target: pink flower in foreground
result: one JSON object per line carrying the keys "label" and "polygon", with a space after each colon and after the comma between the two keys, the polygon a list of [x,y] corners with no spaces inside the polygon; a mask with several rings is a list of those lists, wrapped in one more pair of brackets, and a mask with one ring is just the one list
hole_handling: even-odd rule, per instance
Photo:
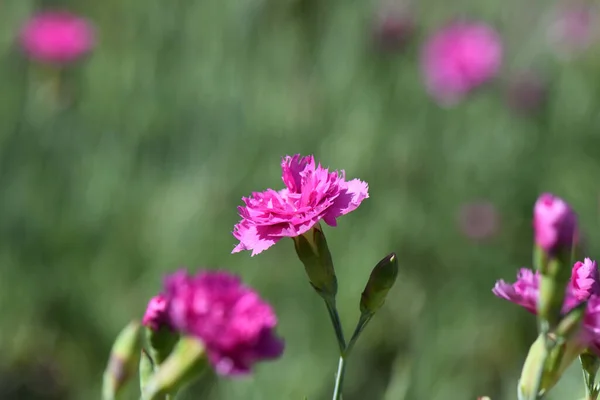
{"label": "pink flower in foreground", "polygon": [[170,326],[167,311],[167,302],[163,295],[159,295],[152,298],[149,302],[144,316],[142,321],[143,325],[148,327],[154,330],[158,330],[162,326]]}
{"label": "pink flower in foreground", "polygon": [[425,45],[422,56],[422,69],[427,88],[431,95],[441,103],[449,105],[459,101],[469,92],[496,76],[501,66],[503,53],[503,48],[500,36],[488,25],[478,22],[454,22],[434,34]]}
{"label": "pink flower in foreground", "polygon": [[253,365],[257,362],[277,358],[283,354],[284,342],[274,334],[274,330],[277,324],[277,318],[269,304],[263,301],[256,292],[242,284],[239,278],[224,271],[203,271],[192,277],[186,271],[180,271],[166,278],[165,285],[165,296],[168,300],[168,311],[171,322],[178,330],[201,340],[206,347],[208,357],[217,372],[222,375],[237,375],[250,373]]}
{"label": "pink flower in foreground", "polygon": [[357,179],[346,181],[344,171],[332,172],[320,165],[316,165],[313,156],[303,157],[297,155],[285,157],[281,164],[283,181],[286,187],[278,191],[270,189],[263,192],[254,192],[250,198],[243,198],[245,206],[237,208],[242,219],[234,228],[233,234],[240,242],[231,253],[252,249],[252,256],[256,255],[272,246],[284,237],[296,237],[308,231],[321,220],[331,226],[336,226],[336,218],[355,210],[368,195],[368,184]]}
{"label": "pink flower in foreground", "polygon": [[[572,277],[566,289],[562,312],[566,313],[586,299],[588,302],[583,321],[583,330],[578,339],[586,346],[590,346],[600,354],[600,283],[596,267],[596,263],[587,258],[582,262],[575,263],[572,270]],[[530,312],[536,315],[540,280],[540,274],[525,268],[521,268],[517,276],[517,281],[511,284],[501,280],[496,283],[492,291],[497,296],[512,302],[521,306]]]}
{"label": "pink flower in foreground", "polygon": [[31,18],[24,26],[20,35],[20,44],[29,57],[40,62],[61,64],[75,61],[90,51],[94,45],[95,39],[94,30],[88,21],[65,11],[47,11],[39,14]]}
{"label": "pink flower in foreground", "polygon": [[577,243],[578,236],[577,231],[577,217],[575,213],[568,204],[560,198],[548,193],[544,193],[537,200],[534,207],[533,227],[534,229],[535,243],[548,253],[552,255],[563,249],[570,250],[573,244]]}
{"label": "pink flower in foreground", "polygon": [[600,279],[596,262],[591,260],[590,258],[585,258],[584,262],[576,262],[572,270],[572,277],[571,279],[573,295],[578,300],[585,300],[592,294],[600,294]]}

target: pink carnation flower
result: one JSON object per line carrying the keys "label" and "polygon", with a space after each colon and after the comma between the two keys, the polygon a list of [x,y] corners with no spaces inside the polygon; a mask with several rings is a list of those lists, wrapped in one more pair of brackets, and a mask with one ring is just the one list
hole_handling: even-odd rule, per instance
{"label": "pink carnation flower", "polygon": [[84,19],[64,11],[47,11],[39,14],[30,19],[24,26],[20,35],[20,44],[29,56],[39,62],[61,64],[73,62],[89,52],[94,45],[95,39],[94,31],[90,23]]}
{"label": "pink carnation flower", "polygon": [[252,256],[256,255],[272,246],[284,237],[296,237],[308,231],[321,220],[331,226],[336,226],[336,218],[355,210],[368,195],[368,184],[357,179],[346,181],[344,171],[332,172],[320,165],[316,165],[313,156],[302,156],[285,157],[281,163],[283,180],[286,187],[278,191],[270,189],[263,192],[254,192],[250,198],[243,198],[245,206],[237,208],[242,219],[235,227],[233,234],[240,242],[231,253],[252,249]]}
{"label": "pink carnation flower", "polygon": [[590,258],[585,258],[584,262],[576,262],[572,270],[572,276],[571,280],[572,286],[572,290],[574,297],[578,300],[584,300],[590,297],[591,294],[600,294],[600,279],[596,262],[591,260]]}
{"label": "pink carnation flower", "polygon": [[[582,262],[575,263],[572,270],[572,277],[567,287],[562,312],[566,313],[586,299],[588,302],[583,322],[583,329],[578,338],[585,346],[589,346],[600,355],[600,282],[596,268],[596,263],[587,258]],[[523,267],[519,272],[515,283],[508,283],[503,280],[498,281],[492,291],[497,296],[519,305],[535,315],[537,311],[537,302],[539,293],[540,277],[539,271],[534,272]]]}
{"label": "pink carnation flower", "polygon": [[206,347],[208,357],[217,372],[222,375],[237,375],[250,373],[253,365],[259,361],[278,358],[283,354],[284,342],[274,334],[274,330],[277,324],[277,319],[271,307],[259,297],[257,293],[242,284],[239,278],[224,271],[203,271],[192,277],[186,271],[180,271],[166,278],[165,287],[165,296],[168,300],[168,311],[171,322],[178,330],[201,340]]}
{"label": "pink carnation flower", "polygon": [[574,243],[577,243],[577,217],[575,213],[568,204],[560,198],[548,193],[543,193],[535,203],[534,210],[533,225],[536,244],[549,254],[553,254],[562,249],[570,249]]}
{"label": "pink carnation flower", "polygon": [[170,326],[167,311],[167,302],[163,295],[159,295],[152,298],[149,302],[144,316],[142,321],[143,325],[148,327],[153,330],[159,330],[161,326]]}
{"label": "pink carnation flower", "polygon": [[443,104],[449,105],[460,101],[466,94],[494,77],[498,72],[501,66],[503,53],[503,48],[500,37],[497,32],[487,25],[479,22],[455,22],[436,32],[427,42],[422,53],[422,68],[426,86],[431,95]]}

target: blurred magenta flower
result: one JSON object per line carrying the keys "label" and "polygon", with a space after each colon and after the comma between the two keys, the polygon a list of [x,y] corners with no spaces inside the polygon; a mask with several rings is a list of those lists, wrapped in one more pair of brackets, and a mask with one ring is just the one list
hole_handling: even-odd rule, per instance
{"label": "blurred magenta flower", "polygon": [[497,233],[499,225],[499,216],[495,206],[489,202],[484,201],[466,204],[461,207],[459,214],[459,226],[462,233],[471,239],[480,240],[492,237],[493,235]]}
{"label": "blurred magenta flower", "polygon": [[[596,351],[600,350],[600,284],[595,262],[586,257],[583,263],[579,262],[575,263],[572,270],[572,277],[565,291],[565,298],[562,309],[563,314],[568,312],[583,301],[588,300],[583,323],[584,329],[578,340],[585,341],[585,346],[591,345]],[[540,283],[540,274],[525,268],[521,268],[518,273],[516,282],[512,284],[508,283],[503,280],[498,281],[492,291],[497,296],[519,305],[532,313],[536,315]]]}
{"label": "blurred magenta flower", "polygon": [[167,311],[167,302],[163,295],[157,295],[150,300],[147,306],[145,314],[142,321],[143,325],[148,327],[153,330],[158,330],[162,326],[170,326]]}
{"label": "blurred magenta flower", "polygon": [[508,84],[506,92],[506,101],[508,106],[513,110],[519,113],[526,114],[533,113],[541,108],[547,98],[547,86],[545,80],[542,79],[541,76],[533,71],[524,71],[517,74],[511,78]]}
{"label": "blurred magenta flower", "polygon": [[549,193],[544,193],[537,200],[534,207],[534,214],[533,223],[535,242],[540,247],[549,254],[554,254],[562,249],[569,249],[578,242],[577,221],[577,216],[568,203],[562,199]]}
{"label": "blurred magenta flower", "polygon": [[368,195],[368,184],[357,179],[346,181],[344,171],[330,171],[320,165],[316,165],[313,156],[294,155],[293,157],[287,156],[282,160],[282,178],[286,187],[278,191],[271,189],[261,192],[254,192],[251,197],[242,199],[246,205],[238,207],[239,214],[243,219],[234,227],[233,236],[241,242],[234,248],[233,253],[252,249],[252,256],[258,254],[272,246],[284,237],[296,237],[308,231],[321,220],[331,226],[337,226],[336,219],[340,216],[355,210]]}
{"label": "blurred magenta flower", "polygon": [[449,105],[457,103],[469,92],[496,76],[501,66],[503,53],[503,46],[499,34],[489,26],[480,22],[453,22],[435,33],[425,44],[422,55],[422,69],[427,90],[440,104]]}
{"label": "blurred magenta flower", "polygon": [[186,271],[179,271],[166,278],[164,295],[167,300],[169,317],[174,326],[181,332],[199,338],[205,345],[208,357],[216,372],[222,375],[232,375],[249,374],[255,362],[278,358],[283,354],[284,342],[274,334],[277,323],[277,318],[270,305],[263,301],[255,291],[243,285],[240,279],[236,276],[224,271],[202,271],[191,277]]}
{"label": "blurred magenta flower", "polygon": [[598,28],[599,20],[596,8],[589,4],[581,2],[562,6],[556,10],[556,14],[553,22],[549,28],[548,36],[551,43],[559,53],[564,56],[568,57],[587,50],[594,41],[598,39]]}
{"label": "blurred magenta flower", "polygon": [[600,293],[600,279],[596,262],[591,260],[590,258],[585,258],[583,262],[577,261],[573,267],[571,280],[573,295],[578,300],[584,300],[590,297],[591,294],[596,294]]}
{"label": "blurred magenta flower", "polygon": [[20,34],[20,44],[27,55],[31,58],[42,63],[63,64],[73,62],[85,55],[95,46],[95,36],[93,27],[87,20],[65,11],[46,11],[36,15],[26,22]]}
{"label": "blurred magenta flower", "polygon": [[415,23],[412,14],[406,9],[383,10],[377,17],[374,26],[374,34],[376,42],[382,50],[397,50],[405,46],[412,37],[415,30]]}

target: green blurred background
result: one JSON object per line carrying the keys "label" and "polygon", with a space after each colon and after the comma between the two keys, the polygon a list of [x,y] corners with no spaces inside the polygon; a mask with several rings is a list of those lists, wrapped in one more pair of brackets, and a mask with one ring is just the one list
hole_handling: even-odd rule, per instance
{"label": "green blurred background", "polygon": [[[255,190],[281,187],[279,160],[288,153],[314,154],[323,164],[369,182],[371,197],[356,211],[325,231],[337,265],[340,311],[348,335],[358,317],[358,300],[372,266],[390,250],[399,253],[402,273],[386,304],[365,332],[349,365],[344,399],[473,399],[486,394],[497,400],[516,398],[516,381],[530,343],[535,339],[535,320],[523,310],[491,295],[495,279],[513,280],[518,268],[531,263],[531,208],[540,191],[552,191],[570,201],[579,212],[593,258],[598,237],[600,59],[597,46],[568,63],[554,56],[543,39],[550,4],[544,1],[425,0],[411,5],[416,31],[403,48],[383,51],[376,33],[377,17],[386,4],[371,0],[81,0],[46,2],[6,0],[0,2],[0,396],[6,400],[98,399],[101,376],[114,335],[131,319],[141,317],[148,299],[160,290],[163,275],[180,267],[226,268],[240,274],[275,306],[288,349],[280,361],[261,364],[250,378],[237,381],[206,377],[187,398],[228,399],[330,399],[337,360],[335,339],[324,307],[307,282],[291,241],[283,241],[261,255],[230,254],[235,242],[231,234],[241,197]],[[425,94],[419,70],[419,49],[427,35],[455,15],[482,18],[497,27],[505,38],[506,60],[499,78],[453,109],[441,109]],[[97,25],[99,44],[89,59],[63,72],[57,97],[55,75],[24,59],[13,42],[22,23],[39,6],[61,6],[90,18]],[[522,68],[533,68],[547,80],[548,101],[535,114],[519,115],[506,107],[506,85]],[[500,216],[496,232],[483,241],[465,237],[458,222],[462,205],[481,201],[492,202]],[[582,398],[584,390],[576,364],[548,399]]]}

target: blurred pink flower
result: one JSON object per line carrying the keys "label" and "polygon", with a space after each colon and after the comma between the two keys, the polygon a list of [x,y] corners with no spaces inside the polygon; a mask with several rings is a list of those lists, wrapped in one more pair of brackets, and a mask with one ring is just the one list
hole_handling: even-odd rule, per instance
{"label": "blurred pink flower", "polygon": [[163,295],[159,295],[152,298],[148,303],[146,311],[142,321],[143,325],[148,327],[153,330],[158,330],[162,326],[170,326],[167,311],[167,302]]}
{"label": "blurred pink flower", "polygon": [[284,237],[296,237],[308,231],[321,220],[331,226],[336,226],[336,218],[355,210],[368,195],[368,184],[357,179],[346,181],[344,171],[332,172],[320,165],[316,166],[313,156],[302,157],[298,154],[292,157],[286,156],[282,161],[282,178],[286,187],[278,191],[268,189],[263,192],[254,192],[251,197],[242,199],[246,205],[238,207],[239,214],[243,219],[234,227],[233,236],[241,242],[234,248],[233,253],[252,249],[252,256],[258,254],[272,246]]}
{"label": "blurred pink flower", "polygon": [[426,42],[422,56],[422,70],[428,92],[441,104],[450,105],[458,102],[469,92],[496,76],[501,66],[503,53],[503,48],[500,36],[489,26],[480,22],[453,22],[436,33]]}
{"label": "blurred pink flower", "polygon": [[548,34],[551,44],[555,47],[558,52],[567,57],[586,50],[594,41],[598,39],[598,25],[600,21],[598,17],[597,10],[591,5],[580,2],[575,4],[563,5],[556,12],[553,23],[550,25]]}
{"label": "blurred pink flower", "polygon": [[[565,291],[565,298],[562,309],[563,314],[568,312],[583,301],[588,300],[583,322],[583,330],[578,340],[585,342],[585,347],[589,346],[600,355],[600,290],[597,271],[593,271],[596,267],[596,263],[586,258],[583,263],[579,262],[575,263],[572,270],[572,277]],[[525,268],[521,268],[517,276],[517,280],[513,285],[502,280],[498,281],[492,291],[497,296],[519,305],[535,315],[537,311],[537,303],[539,292],[540,276],[539,272],[534,272]]]}
{"label": "blurred pink flower", "polygon": [[585,300],[590,297],[591,294],[600,294],[600,279],[596,262],[591,260],[590,258],[585,258],[584,262],[576,262],[572,270],[572,277],[571,279],[573,295],[578,300]]}
{"label": "blurred pink flower", "polygon": [[491,237],[498,231],[499,222],[499,218],[495,205],[489,202],[478,202],[474,203],[466,204],[461,207],[459,215],[459,226],[464,235],[472,239],[485,239]]}
{"label": "blurred pink flower", "polygon": [[545,81],[536,73],[532,71],[524,71],[512,77],[509,82],[506,93],[506,100],[509,107],[516,112],[525,114],[532,113],[540,109],[547,98],[547,86]]}
{"label": "blurred pink flower", "polygon": [[384,50],[396,50],[402,48],[410,39],[413,35],[415,30],[415,23],[412,15],[407,9],[399,9],[397,10],[388,10],[382,11],[375,21],[374,31],[377,44]]}
{"label": "blurred pink flower", "polygon": [[95,33],[89,21],[65,11],[47,11],[33,16],[24,26],[20,35],[20,44],[28,56],[37,61],[45,63],[62,64],[75,61],[93,49],[95,41]]}
{"label": "blurred pink flower", "polygon": [[179,271],[168,277],[165,282],[165,296],[168,300],[168,311],[170,319],[175,327],[181,332],[199,338],[206,347],[208,357],[217,372],[222,375],[233,375],[248,374],[256,362],[278,358],[283,354],[284,342],[274,334],[277,323],[277,318],[270,305],[263,301],[255,291],[243,285],[238,277],[224,271],[202,271],[192,277],[185,271]]}
{"label": "blurred pink flower", "polygon": [[564,200],[549,193],[544,193],[537,200],[534,207],[533,227],[534,229],[535,243],[550,255],[554,254],[562,249],[570,249],[574,243],[578,242],[577,221],[577,217],[575,213],[568,204]]}

